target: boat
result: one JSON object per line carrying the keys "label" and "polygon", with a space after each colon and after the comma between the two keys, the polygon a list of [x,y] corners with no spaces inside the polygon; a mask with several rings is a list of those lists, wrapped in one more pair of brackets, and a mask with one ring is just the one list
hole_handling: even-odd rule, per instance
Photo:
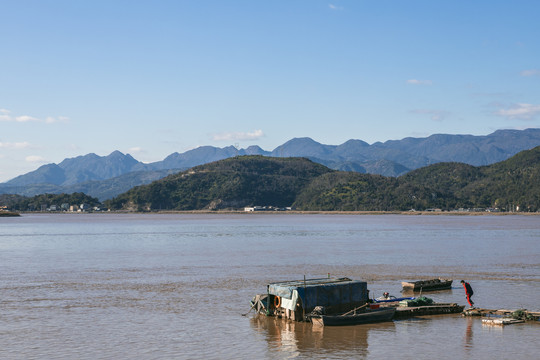
{"label": "boat", "polygon": [[320,278],[275,282],[267,285],[267,293],[256,295],[251,302],[251,307],[259,314],[284,318],[295,321],[309,321],[308,316],[315,308],[320,307],[325,308],[324,312],[316,314],[317,316],[323,314],[342,314],[346,311],[366,306],[369,301],[367,283],[363,281],[358,281],[345,277],[327,278]]}
{"label": "boat", "polygon": [[398,302],[404,300],[414,300],[417,298],[413,297],[403,297],[397,298],[392,296],[389,298],[382,298],[384,297],[377,298],[373,301],[377,303]]}
{"label": "boat", "polygon": [[403,306],[400,302],[400,306],[397,307],[394,315],[394,319],[399,319],[410,318],[420,316],[424,316],[445,314],[449,314],[462,313],[465,306],[452,303],[434,303],[427,305],[411,306]]}
{"label": "boat", "polygon": [[416,281],[402,282],[403,290],[422,291],[430,291],[446,289],[450,289],[453,281],[452,279],[447,279],[437,278],[439,279],[422,280]]}
{"label": "boat", "polygon": [[327,326],[336,326],[353,325],[391,321],[396,310],[395,306],[394,307],[381,308],[364,311],[366,312],[353,314],[333,315],[320,315],[311,317],[312,323],[316,325]]}

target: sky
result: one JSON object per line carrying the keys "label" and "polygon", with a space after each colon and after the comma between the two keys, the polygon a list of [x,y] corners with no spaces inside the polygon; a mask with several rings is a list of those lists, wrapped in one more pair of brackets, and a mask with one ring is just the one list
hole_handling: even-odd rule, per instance
{"label": "sky", "polygon": [[154,0],[150,1],[126,0],[0,0],[0,183],[36,169],[42,165],[90,153],[105,156],[117,150],[144,162],[160,161],[170,154],[208,145],[217,147],[258,145],[269,152],[292,138],[309,137],[323,144],[339,145],[352,138],[372,143],[440,133],[486,135],[500,129],[540,128],[540,0],[447,0],[259,0]]}

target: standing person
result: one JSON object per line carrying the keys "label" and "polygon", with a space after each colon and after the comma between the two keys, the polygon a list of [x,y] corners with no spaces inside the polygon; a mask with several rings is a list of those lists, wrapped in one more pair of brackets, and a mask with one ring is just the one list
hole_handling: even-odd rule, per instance
{"label": "standing person", "polygon": [[471,298],[474,293],[469,283],[464,281],[465,280],[461,280],[461,283],[463,286],[464,287],[468,302],[471,307],[475,304],[474,303],[471,299]]}

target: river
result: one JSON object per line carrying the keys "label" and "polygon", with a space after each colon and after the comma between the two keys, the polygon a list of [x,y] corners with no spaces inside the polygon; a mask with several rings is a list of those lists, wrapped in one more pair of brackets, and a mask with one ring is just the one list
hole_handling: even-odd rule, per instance
{"label": "river", "polygon": [[480,319],[449,315],[416,318],[371,325],[317,328],[308,323],[295,323],[248,313],[250,300],[255,294],[264,293],[269,282],[330,276],[343,276],[366,281],[372,295],[380,296],[385,290],[399,297],[402,281],[440,277],[455,279],[453,289],[425,294],[436,301],[467,304],[459,279],[470,281],[475,293],[473,299],[478,307],[540,310],[540,218],[536,216],[371,215],[280,214],[25,214],[17,218],[0,218],[0,359],[204,359],[373,359],[387,357],[406,359],[432,358],[443,359],[534,359],[540,350],[540,323],[496,327],[483,325]]}

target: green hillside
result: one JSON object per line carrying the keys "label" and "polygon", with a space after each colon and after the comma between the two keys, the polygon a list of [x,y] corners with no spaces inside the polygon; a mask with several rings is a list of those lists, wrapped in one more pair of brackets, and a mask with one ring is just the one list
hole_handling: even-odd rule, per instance
{"label": "green hillside", "polygon": [[492,206],[510,210],[511,207],[519,206],[521,211],[540,211],[540,146],[530,150],[519,153],[508,160],[491,165],[479,168],[483,175],[482,178],[470,183],[457,194],[461,197],[469,199],[484,206]]}
{"label": "green hillside", "polygon": [[363,174],[351,172],[335,172],[322,175],[315,179],[307,186],[303,190],[298,196],[293,206],[299,210],[312,211],[386,211],[395,210],[394,207],[395,200],[392,191],[397,187],[397,182],[396,178],[377,175]]}
{"label": "green hillside", "polygon": [[55,205],[59,206],[62,204],[79,205],[84,203],[93,207],[99,205],[100,203],[98,199],[89,196],[83,193],[72,193],[70,194],[44,194],[28,197],[17,195],[0,195],[0,205],[7,206],[10,210],[25,211],[38,211],[42,210],[42,206],[48,207],[51,205]]}
{"label": "green hillside", "polygon": [[185,210],[208,209],[241,208],[245,206],[264,205],[279,207],[291,206],[302,189],[314,179],[323,174],[334,171],[303,158],[271,158],[260,156],[239,156],[195,167],[189,170],[165,178],[144,186],[137,187],[107,202],[107,206],[113,209],[127,209],[143,211],[156,210]]}
{"label": "green hillside", "polygon": [[445,210],[452,210],[462,208],[498,208],[502,210],[540,211],[540,146],[532,150],[522,152],[505,161],[484,167],[476,167],[459,163],[439,163],[412,171],[398,178],[375,177],[371,175],[349,174],[335,174],[317,179],[298,196],[295,207],[302,210],[356,210],[360,211],[393,210],[405,211],[410,209],[423,210],[434,208]]}
{"label": "green hillside", "polygon": [[424,210],[432,208],[451,210],[462,208],[499,208],[503,210],[539,211],[540,204],[540,146],[532,150],[522,152],[505,161],[488,166],[476,167],[460,163],[440,163],[415,170],[397,178],[350,172],[335,171],[303,158],[274,158],[258,156],[244,156],[232,158],[193,168],[146,185],[136,187],[106,203],[112,209],[122,209],[144,211],[162,210],[233,209],[256,205],[281,207],[292,206],[299,210],[330,211],[389,211]]}

